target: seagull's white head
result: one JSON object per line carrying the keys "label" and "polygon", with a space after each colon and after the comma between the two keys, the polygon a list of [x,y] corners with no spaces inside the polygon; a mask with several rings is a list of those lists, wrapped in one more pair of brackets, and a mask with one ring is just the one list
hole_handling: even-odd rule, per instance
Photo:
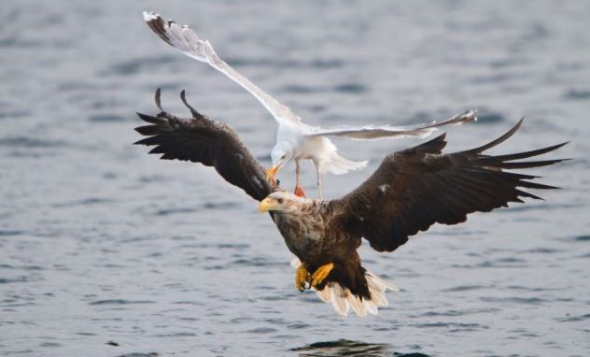
{"label": "seagull's white head", "polygon": [[287,141],[280,141],[272,148],[271,154],[272,166],[267,170],[266,175],[269,180],[274,180],[276,175],[281,168],[288,162],[294,159],[294,147],[291,142]]}

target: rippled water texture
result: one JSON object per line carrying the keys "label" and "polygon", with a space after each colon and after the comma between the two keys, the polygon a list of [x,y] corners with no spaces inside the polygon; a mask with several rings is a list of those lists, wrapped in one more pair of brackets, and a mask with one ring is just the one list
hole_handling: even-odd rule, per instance
{"label": "rippled water texture", "polygon": [[[0,20],[0,355],[63,356],[488,356],[590,356],[590,231],[589,227],[590,77],[590,4],[585,1],[414,1],[410,2],[338,1],[273,2],[267,1],[5,1],[1,2]],[[256,213],[256,203],[208,169],[189,163],[159,161],[144,148],[130,145],[139,138],[132,128],[140,124],[135,111],[154,113],[153,91],[162,86],[165,109],[187,116],[177,94],[186,88],[189,101],[202,112],[231,124],[265,165],[274,139],[274,121],[255,100],[220,74],[179,54],[152,34],[141,20],[142,10],[155,10],[186,24],[211,41],[224,59],[289,106],[310,124],[409,124],[444,118],[470,108],[479,108],[480,123],[449,130],[449,150],[465,149],[495,137],[526,115],[524,128],[495,153],[523,150],[572,140],[554,156],[575,159],[548,169],[531,170],[564,189],[540,193],[546,200],[470,217],[466,225],[432,228],[392,254],[378,254],[363,246],[364,266],[401,286],[402,292],[388,295],[392,305],[371,318],[342,318],[310,292],[295,292],[289,253],[268,216]],[[344,176],[327,176],[326,196],[339,197],[363,181],[387,153],[415,144],[417,139],[370,143],[338,141],[343,156],[372,161],[367,171]],[[315,196],[313,170],[306,163],[304,181],[310,195]],[[291,186],[292,167],[282,172],[281,179]]]}

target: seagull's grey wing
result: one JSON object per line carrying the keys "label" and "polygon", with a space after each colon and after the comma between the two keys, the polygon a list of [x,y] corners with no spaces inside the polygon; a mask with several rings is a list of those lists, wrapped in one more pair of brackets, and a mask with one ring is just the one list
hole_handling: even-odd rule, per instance
{"label": "seagull's grey wing", "polygon": [[333,128],[316,128],[307,136],[335,136],[346,137],[355,140],[370,140],[386,138],[415,137],[419,137],[423,138],[429,135],[439,127],[447,125],[460,124],[477,120],[475,110],[470,110],[463,113],[456,115],[451,118],[441,122],[437,122],[411,127],[379,126],[365,126],[353,127],[353,126]]}
{"label": "seagull's grey wing", "polygon": [[300,118],[291,111],[288,107],[283,105],[239,73],[226,63],[216,54],[209,41],[200,39],[187,25],[181,26],[172,21],[165,21],[159,14],[144,12],[143,16],[150,29],[171,46],[179,50],[186,55],[201,62],[207,63],[212,67],[222,73],[241,86],[258,99],[261,104],[269,111],[278,122],[285,121],[291,121],[300,122]]}

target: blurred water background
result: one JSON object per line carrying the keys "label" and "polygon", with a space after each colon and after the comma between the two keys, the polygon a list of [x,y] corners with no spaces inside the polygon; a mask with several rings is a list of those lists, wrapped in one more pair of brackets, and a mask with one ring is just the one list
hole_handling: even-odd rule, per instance
{"label": "blurred water background", "polygon": [[[292,2],[252,1],[18,1],[2,1],[0,12],[0,355],[63,356],[586,356],[590,355],[590,239],[589,222],[590,2],[584,1],[314,1]],[[183,88],[195,108],[234,127],[254,153],[267,165],[274,138],[275,122],[254,98],[220,74],[170,48],[150,32],[141,18],[142,10],[152,10],[191,26],[199,35],[210,40],[221,57],[312,124],[411,124],[443,119],[470,108],[479,108],[480,122],[448,130],[450,151],[479,145],[503,133],[522,116],[527,116],[522,130],[494,153],[505,153],[568,141],[572,142],[550,157],[574,157],[574,161],[532,172],[545,176],[543,182],[563,186],[563,190],[539,193],[547,199],[489,213],[472,215],[466,224],[451,227],[437,226],[413,239],[393,254],[378,254],[363,246],[364,266],[398,284],[403,291],[389,295],[391,306],[368,318],[341,318],[311,292],[295,292],[289,253],[269,217],[256,213],[256,203],[206,168],[188,163],[159,161],[144,148],[130,145],[140,138],[132,129],[141,123],[133,112],[156,113],[152,95],[157,87],[163,87],[163,106],[172,113],[188,116],[177,95]],[[418,139],[359,144],[341,139],[337,143],[346,158],[372,161],[367,171],[344,176],[326,176],[326,197],[340,197],[367,178],[385,154],[416,144]],[[306,163],[304,181],[310,195],[315,196],[313,168]],[[289,186],[294,172],[291,166],[279,177]]]}

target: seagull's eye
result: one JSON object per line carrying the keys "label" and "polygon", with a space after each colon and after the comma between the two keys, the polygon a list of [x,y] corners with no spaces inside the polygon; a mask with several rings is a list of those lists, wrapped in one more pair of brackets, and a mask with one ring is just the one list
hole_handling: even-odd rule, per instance
{"label": "seagull's eye", "polygon": [[281,198],[277,199],[278,204],[283,204],[283,200],[284,199]]}
{"label": "seagull's eye", "polygon": [[284,155],[280,157],[280,160],[284,160],[286,156]]}

